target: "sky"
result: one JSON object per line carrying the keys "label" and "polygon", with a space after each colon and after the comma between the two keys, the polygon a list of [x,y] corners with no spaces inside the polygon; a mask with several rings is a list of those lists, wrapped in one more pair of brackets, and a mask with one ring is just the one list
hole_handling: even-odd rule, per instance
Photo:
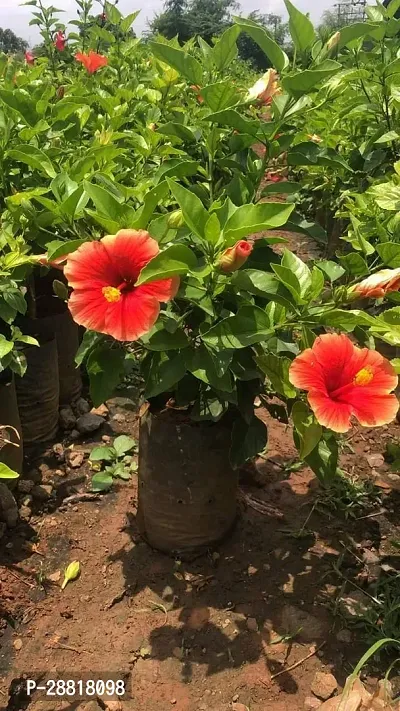
{"label": "sky", "polygon": [[[28,23],[31,17],[31,7],[22,7],[19,0],[0,0],[0,27],[12,29],[16,34],[27,40],[32,47],[38,40],[39,36],[36,26],[30,27]],[[161,10],[163,5],[163,0],[119,0],[118,7],[124,15],[141,8],[140,14],[133,25],[133,29],[139,34],[145,29],[155,13]],[[285,6],[283,0],[241,0],[240,4],[244,15],[254,10],[260,10],[263,14],[274,13],[286,16]],[[309,12],[312,19],[318,21],[323,11],[333,6],[336,0],[295,0],[295,4],[302,12]],[[76,9],[75,0],[53,0],[54,5],[62,7],[65,12],[61,15],[63,22],[74,17]],[[50,4],[50,0],[45,0],[45,5]],[[95,6],[101,7],[97,0]]]}

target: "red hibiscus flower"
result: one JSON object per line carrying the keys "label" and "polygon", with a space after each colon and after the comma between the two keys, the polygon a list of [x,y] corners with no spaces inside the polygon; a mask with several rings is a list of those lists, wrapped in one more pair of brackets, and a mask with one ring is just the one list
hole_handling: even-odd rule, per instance
{"label": "red hibiscus flower", "polygon": [[25,60],[28,65],[34,65],[35,61],[35,58],[32,52],[28,50],[26,50],[25,53]]}
{"label": "red hibiscus flower", "polygon": [[79,52],[75,55],[75,59],[80,62],[84,65],[89,74],[92,74],[102,67],[108,65],[108,58],[105,56],[97,53],[92,50],[88,54]]}
{"label": "red hibiscus flower", "polygon": [[222,271],[227,274],[231,273],[239,269],[247,260],[253,250],[253,246],[245,240],[239,240],[234,246],[229,248],[224,251],[219,260],[218,265],[221,270]]}
{"label": "red hibiscus flower", "polygon": [[370,276],[352,288],[351,292],[362,298],[382,298],[388,293],[398,291],[400,287],[400,268],[388,269],[382,270]]}
{"label": "red hibiscus flower", "polygon": [[89,329],[110,335],[121,341],[131,341],[136,340],[149,331],[157,320],[160,309],[160,302],[167,302],[175,296],[179,285],[179,277],[155,281],[141,286],[135,287],[140,271],[159,251],[158,243],[144,230],[120,230],[116,235],[106,236],[102,240],[85,243],[68,257],[64,272],[73,291],[69,301],[69,308],[75,321]]}
{"label": "red hibiscus flower", "polygon": [[370,427],[380,426],[390,422],[395,418],[400,404],[394,394],[390,394],[398,385],[398,378],[391,363],[376,351],[357,348],[345,334],[326,334],[317,338],[312,348],[306,350],[295,358],[290,368],[290,382],[296,387],[308,391],[308,401],[319,423],[336,432],[347,432],[351,427],[351,419],[353,415],[363,426]]}
{"label": "red hibiscus flower", "polygon": [[66,39],[64,34],[62,31],[58,31],[55,36],[54,45],[58,51],[64,51],[66,42]]}

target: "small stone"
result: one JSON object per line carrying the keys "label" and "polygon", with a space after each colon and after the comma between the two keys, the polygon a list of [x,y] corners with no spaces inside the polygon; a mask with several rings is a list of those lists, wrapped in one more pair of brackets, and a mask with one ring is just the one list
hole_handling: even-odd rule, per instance
{"label": "small stone", "polygon": [[31,507],[27,506],[21,506],[19,510],[19,514],[21,519],[27,521],[29,521],[31,517],[32,513]]}
{"label": "small stone", "polygon": [[349,629],[343,629],[338,632],[336,636],[336,639],[340,642],[347,644],[351,643],[352,639],[352,635]]}
{"label": "small stone", "polygon": [[384,465],[385,461],[383,455],[378,453],[375,453],[368,455],[366,459],[370,467],[374,469],[379,468]]}
{"label": "small stone", "polygon": [[56,471],[55,469],[55,475],[59,477],[65,477],[67,475],[66,471],[61,469],[57,469]]}
{"label": "small stone", "polygon": [[77,450],[71,450],[73,451],[69,451],[67,456],[68,458],[68,463],[70,467],[75,469],[79,468],[82,464],[84,460],[84,452]]}
{"label": "small stone", "polygon": [[111,442],[112,439],[110,435],[103,435],[101,439],[102,439],[103,442],[107,444]]}
{"label": "small stone", "polygon": [[246,623],[249,631],[258,632],[258,624],[256,619],[251,617],[249,618],[248,618]]}
{"label": "small stone", "polygon": [[175,705],[177,702],[177,701],[175,698],[170,700],[171,705]]}
{"label": "small stone", "polygon": [[124,423],[126,420],[126,416],[120,413],[116,413],[112,418],[112,420],[118,423]]}
{"label": "small stone", "polygon": [[100,406],[96,408],[92,408],[90,412],[93,414],[101,416],[105,416],[107,415],[109,411],[106,405],[105,404],[101,404]]}
{"label": "small stone", "polygon": [[232,707],[232,711],[249,711],[248,707],[241,703],[233,703],[231,709]]}
{"label": "small stone", "polygon": [[247,573],[250,577],[251,576],[255,575],[258,571],[259,570],[255,567],[251,565],[249,565],[247,571]]}
{"label": "small stone", "polygon": [[304,703],[304,707],[305,711],[313,711],[319,709],[321,706],[321,701],[314,696],[310,696],[305,699]]}
{"label": "small stone", "polygon": [[104,422],[103,418],[97,415],[90,413],[86,413],[88,414],[83,415],[78,419],[76,424],[77,428],[81,434],[88,434],[94,432],[100,428]]}
{"label": "small stone", "polygon": [[65,459],[64,447],[61,443],[57,443],[53,445],[53,452],[57,461],[60,463],[63,463]]}
{"label": "small stone", "polygon": [[69,436],[70,440],[71,440],[75,441],[79,439],[80,435],[80,433],[77,429],[73,429],[70,434]]}
{"label": "small stone", "polygon": [[26,479],[22,479],[18,481],[18,489],[21,493],[25,494],[29,494],[32,490],[34,486],[34,482],[32,480]]}
{"label": "small stone", "polygon": [[78,416],[81,416],[86,414],[90,412],[90,406],[86,399],[82,398],[79,398],[75,404],[75,410]]}
{"label": "small stone", "polygon": [[361,617],[368,613],[370,606],[370,601],[367,595],[366,595],[361,591],[354,591],[347,596],[340,599],[340,603],[341,611],[348,617],[354,618]]}
{"label": "small stone", "polygon": [[239,694],[235,694],[232,698],[233,703],[234,702],[237,702],[239,699]]}
{"label": "small stone", "polygon": [[52,485],[48,484],[41,484],[33,486],[32,493],[33,498],[43,502],[49,500],[52,494],[53,489]]}
{"label": "small stone", "polygon": [[282,632],[292,635],[296,635],[296,639],[307,642],[311,642],[323,638],[326,632],[326,625],[317,618],[305,611],[295,606],[287,605],[282,609]]}
{"label": "small stone", "polygon": [[23,643],[21,639],[19,638],[18,638],[14,640],[13,644],[14,648],[18,651],[22,649]]}
{"label": "small stone", "polygon": [[38,469],[31,469],[28,474],[28,480],[30,480],[37,484],[42,482],[42,472]]}
{"label": "small stone", "polygon": [[380,559],[379,555],[368,549],[363,552],[363,556],[362,557],[364,562],[368,565],[379,565],[380,563]]}
{"label": "small stone", "polygon": [[21,505],[24,506],[29,506],[31,505],[33,501],[33,497],[32,496],[28,494],[29,495],[24,496],[23,500],[22,498]]}
{"label": "small stone", "polygon": [[75,427],[76,423],[76,418],[73,411],[70,406],[60,409],[59,417],[59,421],[60,427],[64,430],[71,430]]}
{"label": "small stone", "polygon": [[325,701],[331,697],[337,689],[337,682],[335,678],[331,673],[323,672],[317,672],[315,676],[311,686],[311,690],[315,696]]}
{"label": "small stone", "polygon": [[174,647],[172,651],[173,656],[180,660],[182,660],[184,655],[183,649],[180,647]]}

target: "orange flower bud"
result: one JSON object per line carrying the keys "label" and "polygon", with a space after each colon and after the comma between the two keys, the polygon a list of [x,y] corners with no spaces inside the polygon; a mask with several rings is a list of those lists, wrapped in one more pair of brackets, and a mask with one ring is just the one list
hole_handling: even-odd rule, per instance
{"label": "orange flower bud", "polygon": [[247,260],[253,250],[253,246],[245,240],[240,240],[232,247],[225,250],[221,256],[218,263],[219,268],[226,274],[232,273],[240,268]]}

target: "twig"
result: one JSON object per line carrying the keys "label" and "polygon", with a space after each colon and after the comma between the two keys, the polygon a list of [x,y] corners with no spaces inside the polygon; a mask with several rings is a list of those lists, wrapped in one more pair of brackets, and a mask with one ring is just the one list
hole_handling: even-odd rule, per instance
{"label": "twig", "polygon": [[0,690],[0,694],[4,696],[8,695],[5,693],[7,692],[4,692],[1,688]]}
{"label": "twig", "polygon": [[153,605],[153,609],[162,611],[165,615],[165,618],[161,626],[162,627],[163,627],[167,624],[168,620],[168,613],[166,607],[160,603],[152,601],[150,601],[150,604]]}
{"label": "twig", "polygon": [[[313,656],[325,646],[327,642],[323,642],[320,646],[316,648],[306,656],[297,662],[290,666],[282,670],[271,676],[271,681],[278,677],[295,669],[306,661]],[[262,683],[266,684],[265,682]]]}
{"label": "twig", "polygon": [[79,502],[86,501],[96,501],[100,499],[100,496],[97,494],[86,492],[84,493],[74,494],[63,499],[63,505],[66,504]]}
{"label": "twig", "polygon": [[379,516],[384,514],[387,513],[387,510],[383,508],[379,512],[375,513],[373,513],[354,519],[357,521]]}
{"label": "twig", "polygon": [[92,653],[85,650],[80,650],[76,648],[64,645],[58,644],[55,645],[51,645],[52,650],[53,649],[60,649],[73,652],[79,654],[90,654]]}
{"label": "twig", "polygon": [[8,573],[13,577],[20,582],[21,582],[31,589],[35,587],[33,584],[26,581],[21,577],[12,571],[13,570],[8,569]]}

